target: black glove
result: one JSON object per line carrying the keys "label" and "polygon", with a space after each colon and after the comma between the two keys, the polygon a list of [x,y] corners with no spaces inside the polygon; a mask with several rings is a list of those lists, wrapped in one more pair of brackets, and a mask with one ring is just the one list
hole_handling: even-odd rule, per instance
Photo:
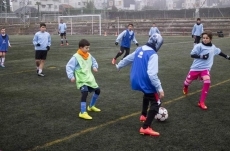
{"label": "black glove", "polygon": [[193,39],[193,34],[192,37]]}
{"label": "black glove", "polygon": [[115,45],[118,45],[118,42],[115,42]]}
{"label": "black glove", "polygon": [[207,60],[209,56],[209,53],[208,53],[204,55],[202,55],[202,59],[203,59]]}
{"label": "black glove", "polygon": [[50,50],[50,46],[49,46],[46,47],[48,52]]}
{"label": "black glove", "polygon": [[40,46],[40,44],[38,42],[36,46]]}
{"label": "black glove", "polygon": [[137,44],[136,42],[136,46],[139,46],[138,42]]}

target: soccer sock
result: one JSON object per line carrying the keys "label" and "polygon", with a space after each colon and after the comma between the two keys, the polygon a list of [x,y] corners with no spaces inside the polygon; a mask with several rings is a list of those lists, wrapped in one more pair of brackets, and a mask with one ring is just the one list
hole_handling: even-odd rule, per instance
{"label": "soccer sock", "polygon": [[123,54],[124,53],[118,52],[115,58],[114,57],[115,60]]}
{"label": "soccer sock", "polygon": [[147,112],[149,104],[149,100],[144,98],[143,99],[142,112],[141,114],[145,116],[147,116]]}
{"label": "soccer sock", "polygon": [[37,73],[41,74],[42,73],[42,69],[39,69],[39,72]]}
{"label": "soccer sock", "polygon": [[143,125],[144,130],[145,129],[151,126],[151,124],[156,114],[157,113],[153,110],[149,110],[147,118]]}
{"label": "soccer sock", "polygon": [[81,113],[87,112],[86,111],[86,102],[81,102]]}
{"label": "soccer sock", "polygon": [[5,60],[6,59],[2,57],[1,59],[1,63],[4,64]]}
{"label": "soccer sock", "polygon": [[61,44],[63,44],[63,39],[61,39]]}
{"label": "soccer sock", "polygon": [[204,80],[203,86],[200,99],[201,100],[199,101],[204,103],[206,99],[210,86],[211,81],[208,79],[209,80]]}
{"label": "soccer sock", "polygon": [[90,106],[91,107],[95,105],[97,100],[99,96],[100,95],[94,94],[91,99]]}

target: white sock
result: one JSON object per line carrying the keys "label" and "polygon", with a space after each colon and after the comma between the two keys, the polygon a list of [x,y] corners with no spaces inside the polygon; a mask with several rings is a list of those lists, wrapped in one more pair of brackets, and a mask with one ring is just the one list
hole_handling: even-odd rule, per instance
{"label": "white sock", "polygon": [[1,58],[1,63],[4,64],[5,58]]}
{"label": "white sock", "polygon": [[39,67],[36,67],[37,70],[39,70]]}
{"label": "white sock", "polygon": [[39,73],[38,71],[39,74],[42,73],[42,69],[39,69]]}

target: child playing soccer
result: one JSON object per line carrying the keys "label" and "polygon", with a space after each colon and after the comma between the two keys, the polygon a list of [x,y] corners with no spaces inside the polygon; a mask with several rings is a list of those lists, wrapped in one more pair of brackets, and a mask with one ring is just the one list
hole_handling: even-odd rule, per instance
{"label": "child playing soccer", "polygon": [[40,26],[40,31],[35,34],[33,40],[33,44],[35,47],[35,59],[37,71],[37,75],[43,77],[46,75],[42,72],[43,70],[43,69],[47,55],[48,51],[50,50],[51,42],[51,37],[49,33],[47,32],[46,31],[46,25],[45,23],[41,23]]}
{"label": "child playing soccer", "polygon": [[[162,88],[161,83],[157,75],[158,71],[158,57],[157,52],[160,48],[163,43],[163,38],[158,34],[153,34],[149,39],[146,45],[141,46],[143,47],[138,47],[133,53],[129,55],[119,62],[116,66],[118,70],[130,64],[132,64],[132,66],[130,76],[130,80],[133,91],[134,90],[140,91],[144,93],[143,100],[142,112],[139,120],[144,122],[143,126],[140,129],[140,134],[145,134],[154,136],[158,136],[161,134],[151,129],[151,124],[156,114],[158,113],[161,103],[160,99],[164,97],[164,92]],[[148,113],[147,115],[147,110],[150,103],[150,107]]]}
{"label": "child playing soccer", "polygon": [[201,19],[199,18],[197,18],[197,22],[196,23],[193,27],[192,32],[192,38],[194,38],[194,45],[199,44],[197,43],[201,43],[200,42],[201,37],[200,37],[203,32],[203,24],[201,24]]}
{"label": "child playing soccer", "polygon": [[95,105],[100,94],[100,88],[99,88],[91,71],[91,67],[96,73],[98,70],[98,65],[94,57],[88,52],[90,47],[90,43],[85,39],[81,39],[79,43],[79,48],[76,54],[74,54],[72,58],[69,61],[66,66],[66,70],[68,78],[72,81],[70,82],[76,82],[76,84],[77,88],[81,90],[81,110],[78,117],[88,120],[92,119],[92,117],[88,115],[87,111],[86,110],[86,100],[89,92],[94,92],[93,97],[92,95],[91,101],[88,107],[87,108],[88,111],[100,112],[101,110],[95,106]]}
{"label": "child playing soccer", "polygon": [[212,32],[210,31],[206,31],[202,33],[202,43],[196,45],[191,52],[191,57],[195,59],[194,60],[190,68],[190,70],[184,82],[183,94],[184,92],[185,96],[188,92],[188,88],[192,81],[198,79],[202,79],[203,83],[203,87],[201,93],[200,99],[198,103],[198,105],[201,109],[206,110],[207,110],[207,106],[205,104],[206,97],[208,93],[210,86],[211,81],[210,78],[210,73],[209,73],[213,64],[214,58],[215,55],[219,55],[229,60],[230,60],[230,57],[227,55],[221,52],[221,50],[214,45],[212,43]]}
{"label": "child playing soccer", "polygon": [[115,58],[112,59],[112,64],[115,64],[116,63],[116,59],[121,56],[124,52],[125,51],[126,51],[124,57],[122,58],[125,58],[128,54],[129,56],[131,44],[131,40],[132,41],[138,46],[139,46],[138,42],[136,40],[135,35],[132,29],[133,29],[133,24],[129,24],[128,27],[128,29],[123,31],[121,34],[119,34],[116,40],[115,45],[118,45],[119,41],[121,41],[120,51],[119,51],[115,57]]}
{"label": "child playing soccer", "polygon": [[63,37],[65,39],[67,47],[69,45],[66,37],[66,28],[67,30],[66,22],[65,24],[61,18],[59,25],[58,30],[59,28],[59,33],[61,37],[61,46],[63,46]]}
{"label": "child playing soccer", "polygon": [[151,27],[149,32],[149,36],[150,38],[153,34],[157,33],[160,34],[160,32],[158,28],[157,28],[155,23],[153,23],[152,27]]}
{"label": "child playing soccer", "polygon": [[1,67],[5,67],[5,64],[4,66],[6,52],[8,51],[8,47],[11,47],[9,40],[9,36],[5,33],[5,28],[3,27],[1,28],[0,43],[0,63]]}

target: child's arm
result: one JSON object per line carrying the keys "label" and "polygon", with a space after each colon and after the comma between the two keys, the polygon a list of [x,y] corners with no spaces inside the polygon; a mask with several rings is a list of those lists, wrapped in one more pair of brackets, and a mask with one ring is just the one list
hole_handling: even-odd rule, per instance
{"label": "child's arm", "polygon": [[76,58],[74,57],[72,57],[69,61],[66,66],[66,70],[67,76],[71,81],[72,82],[76,81],[75,80],[75,76],[74,75],[75,69],[78,64],[78,62]]}
{"label": "child's arm", "polygon": [[97,72],[98,66],[98,64],[96,60],[93,56],[91,56],[92,60],[92,66],[94,71]]}
{"label": "child's arm", "polygon": [[130,54],[124,58],[117,64],[116,63],[116,68],[119,70],[124,67],[132,63],[134,59],[135,55],[135,51],[131,54]]}
{"label": "child's arm", "polygon": [[119,34],[116,40],[115,44],[117,45],[122,38],[126,32],[126,30],[123,31],[123,32]]}
{"label": "child's arm", "polygon": [[133,34],[133,39],[132,39],[134,43],[138,46],[139,46],[139,45],[135,37],[135,34],[133,32],[134,36]]}
{"label": "child's arm", "polygon": [[229,60],[230,60],[230,56],[227,55],[222,52],[221,51],[219,48],[216,48],[215,51],[215,55],[218,55],[223,57]]}
{"label": "child's arm", "polygon": [[38,43],[38,38],[37,34],[35,34],[33,40],[33,44],[35,47]]}
{"label": "child's arm", "polygon": [[193,38],[195,31],[195,26],[194,24],[192,31],[192,38]]}
{"label": "child's arm", "polygon": [[152,26],[149,31],[149,37],[151,37],[152,33]]}
{"label": "child's arm", "polygon": [[48,45],[50,48],[51,44],[51,37],[49,33],[48,40]]}
{"label": "child's arm", "polygon": [[200,53],[201,49],[202,49],[200,45],[196,45],[191,52],[191,57],[197,59],[203,59],[207,60],[209,56],[209,53],[208,53],[204,55],[200,55]]}
{"label": "child's arm", "polygon": [[158,35],[159,33],[160,35],[160,32],[158,28],[156,27]]}

